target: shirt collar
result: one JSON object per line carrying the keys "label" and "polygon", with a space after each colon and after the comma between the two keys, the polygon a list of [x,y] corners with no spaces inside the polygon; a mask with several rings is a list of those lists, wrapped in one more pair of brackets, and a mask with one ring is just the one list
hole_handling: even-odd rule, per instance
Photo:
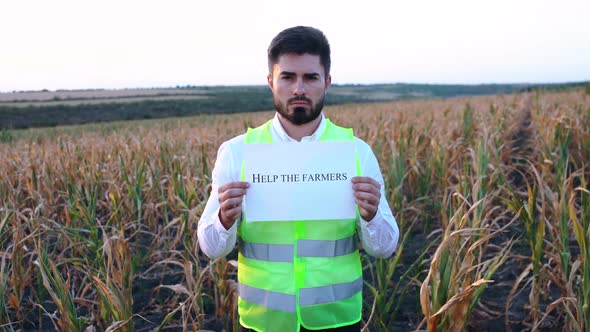
{"label": "shirt collar", "polygon": [[[276,113],[271,123],[270,129],[272,139],[284,142],[298,142],[289,136],[281,124],[278,117],[278,113]],[[321,120],[319,125],[315,132],[312,135],[303,137],[301,141],[319,141],[323,134],[326,126],[325,117],[322,111],[321,115]]]}

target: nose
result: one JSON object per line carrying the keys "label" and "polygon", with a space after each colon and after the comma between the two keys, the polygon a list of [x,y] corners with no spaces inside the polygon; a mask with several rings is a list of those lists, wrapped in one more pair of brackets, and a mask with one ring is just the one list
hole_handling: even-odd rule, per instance
{"label": "nose", "polygon": [[304,83],[302,79],[297,79],[295,83],[294,90],[294,95],[299,96],[305,95],[305,90]]}

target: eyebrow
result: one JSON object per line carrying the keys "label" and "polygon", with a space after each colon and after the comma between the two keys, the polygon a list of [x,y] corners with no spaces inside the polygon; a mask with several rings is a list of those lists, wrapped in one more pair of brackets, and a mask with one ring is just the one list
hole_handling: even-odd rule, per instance
{"label": "eyebrow", "polygon": [[[310,72],[312,73],[306,73],[305,72],[304,77],[311,78],[317,77],[321,74],[314,72]],[[296,76],[296,73],[287,71],[283,71],[279,73],[281,74],[279,75],[292,76]]]}

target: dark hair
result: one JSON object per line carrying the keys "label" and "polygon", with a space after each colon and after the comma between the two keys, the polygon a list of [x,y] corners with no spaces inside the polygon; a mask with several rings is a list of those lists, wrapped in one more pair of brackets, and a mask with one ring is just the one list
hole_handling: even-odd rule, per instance
{"label": "dark hair", "polygon": [[273,38],[268,49],[268,61],[269,71],[272,72],[272,66],[277,63],[280,56],[287,54],[294,54],[301,55],[306,54],[319,55],[321,64],[324,68],[326,78],[330,71],[331,60],[330,57],[330,47],[328,41],[323,32],[316,28],[303,26],[298,26],[283,30]]}

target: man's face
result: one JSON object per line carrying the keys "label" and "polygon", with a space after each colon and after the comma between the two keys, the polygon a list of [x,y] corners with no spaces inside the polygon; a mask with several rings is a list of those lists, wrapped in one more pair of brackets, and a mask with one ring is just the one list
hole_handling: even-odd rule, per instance
{"label": "man's face", "polygon": [[304,55],[290,54],[286,54],[279,57],[278,62],[272,66],[272,73],[268,75],[268,82],[273,94],[275,107],[281,116],[296,125],[301,125],[312,121],[319,116],[323,107],[325,94],[331,83],[331,76],[325,77],[324,68],[321,64],[319,55],[303,54]]}

